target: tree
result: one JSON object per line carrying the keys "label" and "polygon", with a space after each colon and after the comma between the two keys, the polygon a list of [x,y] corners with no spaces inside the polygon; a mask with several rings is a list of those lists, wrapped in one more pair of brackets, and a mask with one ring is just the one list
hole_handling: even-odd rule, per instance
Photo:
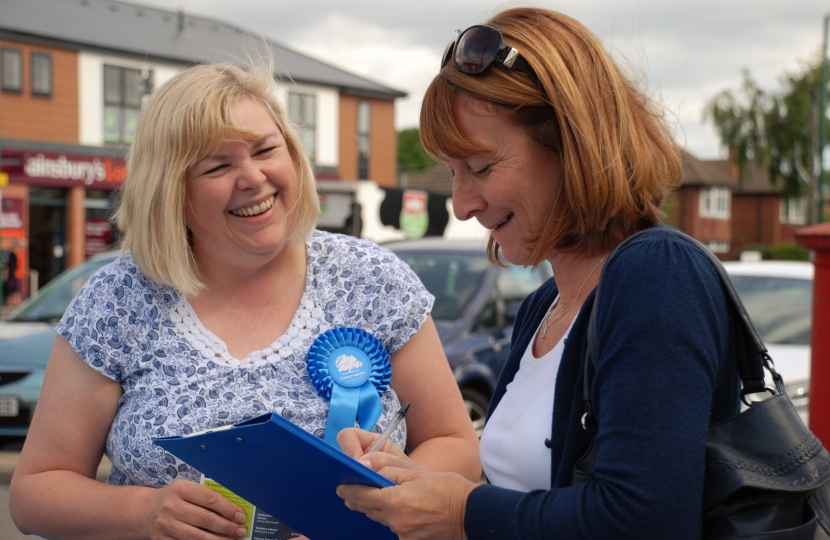
{"label": "tree", "polygon": [[735,159],[742,178],[751,159],[764,170],[768,171],[772,185],[777,186],[785,198],[800,197],[807,194],[816,173],[814,158],[818,152],[818,125],[817,108],[821,75],[821,58],[805,64],[793,73],[787,73],[781,78],[782,88],[777,92],[765,92],[752,77],[748,69],[742,72],[743,82],[737,91],[727,89],[720,92],[707,102],[703,115],[704,121],[711,120],[719,134],[722,144],[735,150]]}
{"label": "tree", "polygon": [[417,172],[423,170],[437,162],[424,150],[420,140],[419,128],[410,128],[398,132],[398,154],[399,168],[401,172]]}

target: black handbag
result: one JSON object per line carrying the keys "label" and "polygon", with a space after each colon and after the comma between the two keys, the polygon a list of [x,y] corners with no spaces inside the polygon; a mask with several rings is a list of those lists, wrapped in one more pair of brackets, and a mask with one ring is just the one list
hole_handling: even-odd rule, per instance
{"label": "black handbag", "polygon": [[[804,424],[785,392],[782,377],[777,373],[764,345],[719,260],[699,242],[675,229],[660,228],[676,234],[699,248],[711,261],[718,272],[734,316],[737,366],[742,385],[741,399],[748,407],[733,418],[710,426],[707,435],[703,519],[703,537],[707,539],[798,540],[830,540],[830,456],[816,437]],[[590,397],[591,378],[597,366],[597,352],[595,311],[592,307],[588,329],[588,352],[584,362],[583,395],[585,406],[582,424],[592,435],[590,446],[573,467],[572,485],[593,479],[595,469],[597,423],[592,413]],[[609,262],[620,248],[648,229],[634,234],[619,245],[609,257]],[[748,395],[768,393],[773,395],[762,401],[750,401]],[[774,386],[764,386],[764,368],[770,372]],[[593,306],[600,296],[602,281],[600,278]]]}

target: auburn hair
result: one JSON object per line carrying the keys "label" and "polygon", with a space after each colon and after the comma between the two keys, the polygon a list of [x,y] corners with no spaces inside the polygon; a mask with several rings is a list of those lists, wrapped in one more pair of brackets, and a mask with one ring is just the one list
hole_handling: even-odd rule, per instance
{"label": "auburn hair", "polygon": [[[537,8],[512,8],[499,13],[485,23],[501,31],[505,42],[517,49],[531,71],[510,70],[495,63],[481,76],[462,74],[449,61],[432,81],[425,94],[420,117],[421,139],[426,151],[438,158],[462,159],[496,150],[478,146],[462,131],[456,118],[457,100],[462,97],[480,100],[509,120],[525,127],[532,140],[561,156],[563,171],[559,193],[546,221],[522,240],[530,255],[527,264],[538,264],[550,249],[595,254],[608,251],[632,233],[657,224],[662,217],[661,205],[668,194],[682,181],[681,158],[662,110],[626,77],[599,40],[584,25],[561,13]],[[490,235],[487,256],[493,262],[499,261],[499,245]]]}

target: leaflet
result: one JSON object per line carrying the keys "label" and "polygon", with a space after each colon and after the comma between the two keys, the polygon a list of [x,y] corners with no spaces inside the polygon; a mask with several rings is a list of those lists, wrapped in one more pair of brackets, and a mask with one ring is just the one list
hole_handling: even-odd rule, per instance
{"label": "leaflet", "polygon": [[246,536],[240,540],[287,540],[298,537],[301,535],[281,522],[217,482],[202,475],[200,481],[204,485],[221,495],[241,508],[245,514],[246,518],[243,524],[246,530]]}

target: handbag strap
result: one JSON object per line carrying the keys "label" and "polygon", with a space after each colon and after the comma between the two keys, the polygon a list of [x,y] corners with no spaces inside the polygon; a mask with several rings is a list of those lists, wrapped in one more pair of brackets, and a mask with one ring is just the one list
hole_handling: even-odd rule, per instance
{"label": "handbag strap", "polygon": [[[662,227],[642,230],[630,236],[616,246],[607,259],[606,266],[612,261],[622,248],[639,236],[657,230],[673,233],[695,246],[706,256],[717,272],[734,315],[736,335],[736,359],[740,378],[742,382],[741,399],[749,406],[746,395],[768,391],[774,395],[783,392],[783,383],[780,376],[775,370],[766,348],[744,307],[731,280],[720,262],[712,252],[697,240],[671,227]],[[602,287],[602,273],[596,290],[587,330],[588,344],[587,357],[584,363],[583,394],[585,413],[582,418],[583,428],[595,433],[596,423],[592,411],[590,399],[591,373],[597,369],[596,308]],[[776,389],[764,385],[764,368],[769,370],[775,383]]]}

